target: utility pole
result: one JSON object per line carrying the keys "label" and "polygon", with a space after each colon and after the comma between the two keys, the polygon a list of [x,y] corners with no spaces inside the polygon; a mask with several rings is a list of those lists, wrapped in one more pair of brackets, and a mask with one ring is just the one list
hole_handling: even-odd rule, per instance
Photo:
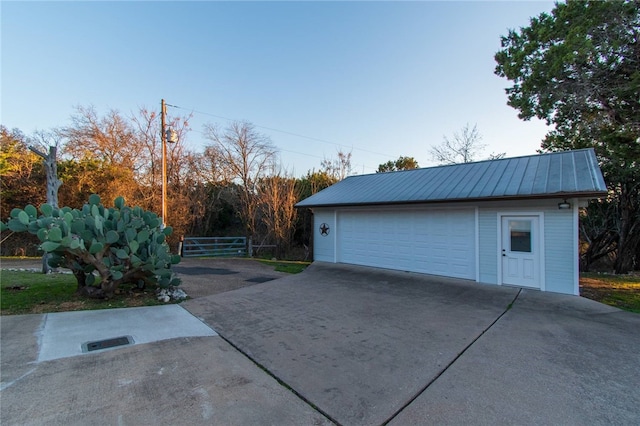
{"label": "utility pole", "polygon": [[162,152],[162,215],[161,219],[163,229],[166,225],[167,211],[167,142],[172,143],[176,143],[178,138],[176,132],[171,129],[166,129],[166,104],[164,98],[161,101],[161,130]]}
{"label": "utility pole", "polygon": [[166,158],[167,154],[166,143],[166,135],[165,131],[166,119],[166,104],[164,98],[161,101],[161,130],[162,152],[162,215],[161,220],[163,230],[166,224],[167,208],[167,163]]}

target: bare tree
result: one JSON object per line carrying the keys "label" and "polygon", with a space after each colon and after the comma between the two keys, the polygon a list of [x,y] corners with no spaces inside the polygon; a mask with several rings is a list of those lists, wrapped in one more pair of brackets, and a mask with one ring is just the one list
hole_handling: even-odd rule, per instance
{"label": "bare tree", "polygon": [[205,125],[205,137],[213,142],[205,149],[213,164],[220,166],[231,181],[239,184],[240,216],[246,228],[247,235],[251,236],[254,232],[258,203],[256,186],[260,178],[264,177],[274,162],[277,152],[269,137],[256,131],[254,126],[247,122],[234,122],[224,129],[222,129],[210,124]]}
{"label": "bare tree", "polygon": [[496,160],[500,159],[505,158],[506,154],[505,152],[497,153],[492,152],[487,158],[487,160]]}
{"label": "bare tree", "polygon": [[337,154],[337,158],[331,159],[325,158],[321,163],[321,167],[323,172],[332,177],[338,181],[342,180],[351,174],[352,170],[352,166],[351,161],[352,153],[350,152],[346,153],[340,150],[339,150]]}
{"label": "bare tree", "polygon": [[273,164],[270,175],[259,180],[257,188],[261,220],[265,230],[264,240],[273,240],[277,246],[277,256],[281,258],[290,246],[295,228],[297,211],[294,206],[298,200],[298,193],[296,183],[297,180]]}
{"label": "bare tree", "polygon": [[233,169],[227,166],[227,161],[224,159],[223,152],[214,145],[210,145],[205,147],[204,151],[199,161],[200,166],[196,171],[199,175],[202,181],[212,185],[219,184],[227,184],[234,180],[235,177]]}
{"label": "bare tree", "polygon": [[472,128],[468,123],[458,132],[455,131],[452,138],[445,136],[441,145],[431,147],[430,152],[434,160],[441,164],[448,164],[467,163],[475,161],[478,155],[483,152],[487,145],[480,142],[484,139],[479,132],[475,124]]}
{"label": "bare tree", "polygon": [[59,161],[58,168],[59,175],[64,184],[60,187],[59,196],[60,205],[79,209],[87,202],[87,198],[91,193],[100,194],[103,200],[112,200],[121,195],[131,200],[130,194],[139,192],[132,192],[137,186],[132,171],[121,166],[107,164],[95,158],[85,158],[80,160],[63,158]]}
{"label": "bare tree", "polygon": [[[159,114],[155,111],[142,107],[136,115],[132,115],[130,120],[136,140],[140,148],[140,163],[137,168],[136,179],[144,190],[140,194],[145,200],[144,205],[151,209],[161,209],[162,159],[161,123]],[[189,123],[191,116],[178,116],[170,115],[165,125],[177,134],[177,143],[167,143],[167,164],[168,190],[174,196],[169,198],[170,203],[175,197],[185,193],[186,189],[185,184],[194,178],[194,169],[189,166],[193,163],[191,159],[195,154],[186,148],[187,135],[190,130]],[[176,220],[179,216],[173,214],[173,208],[169,210],[170,224],[175,228]]]}
{"label": "bare tree", "polygon": [[64,150],[66,154],[76,159],[91,158],[98,158],[107,163],[129,168],[135,172],[146,164],[143,154],[143,146],[138,143],[134,130],[129,121],[116,110],[112,110],[103,117],[99,117],[94,107],[86,107],[78,106],[75,113],[71,118],[72,125],[63,130],[68,140]]}
{"label": "bare tree", "polygon": [[[79,164],[91,164],[96,168],[95,173],[90,173],[86,178],[93,179],[89,176],[108,176],[112,178],[107,192],[102,191],[101,196],[104,200],[112,200],[117,196],[122,196],[131,204],[139,204],[146,208],[152,208],[141,201],[141,194],[144,194],[137,181],[147,162],[143,147],[139,142],[134,129],[128,119],[124,117],[116,110],[112,110],[104,116],[99,116],[93,107],[77,107],[76,112],[71,118],[71,125],[62,130],[67,141],[62,152],[64,156]],[[102,190],[107,189],[94,184],[89,186],[97,189],[90,191],[96,193],[98,188]]]}
{"label": "bare tree", "polygon": [[[123,115],[115,109],[102,116],[92,107],[80,107],[72,117],[70,126],[63,130],[68,140],[63,153],[77,162],[88,160],[97,161],[102,169],[112,169],[111,175],[118,178],[110,184],[115,189],[102,194],[105,200],[118,195],[124,196],[131,204],[136,204],[150,210],[159,211],[161,207],[162,148],[159,113],[143,107],[129,117]],[[190,117],[173,116],[167,123],[178,135],[178,143],[167,144],[167,166],[170,192],[179,189],[178,193],[182,191],[182,184],[189,176],[184,157],[191,154],[185,148],[186,136],[189,130],[188,121]],[[179,217],[178,212],[174,216],[170,211],[170,216]],[[117,175],[116,170],[124,171]]]}
{"label": "bare tree", "polygon": [[[143,205],[149,208],[161,209],[162,162],[162,141],[160,135],[160,127],[161,127],[159,114],[155,111],[144,108],[140,108],[138,115],[132,117],[131,121],[141,149],[140,154],[143,160],[138,171],[137,178],[138,183],[142,186],[151,189],[140,194],[144,199]],[[181,142],[183,138],[177,139]]]}
{"label": "bare tree", "polygon": [[201,235],[207,235],[214,230],[219,224],[217,218],[227,205],[238,205],[233,198],[235,186],[231,183],[233,179],[231,171],[227,168],[222,160],[220,151],[214,146],[207,146],[202,153],[193,155],[189,159],[189,169],[197,181],[192,190],[194,194],[191,205],[192,232]]}

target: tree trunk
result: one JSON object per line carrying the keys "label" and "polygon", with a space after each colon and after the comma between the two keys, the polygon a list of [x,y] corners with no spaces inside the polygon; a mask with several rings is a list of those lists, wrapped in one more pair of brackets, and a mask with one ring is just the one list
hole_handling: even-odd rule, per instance
{"label": "tree trunk", "polygon": [[[57,146],[50,146],[48,154],[46,154],[32,146],[28,148],[37,155],[43,158],[46,171],[47,189],[46,187],[47,203],[53,207],[58,209],[58,190],[62,183],[57,176]],[[46,274],[53,270],[48,263],[51,254],[45,252],[43,255],[42,264],[42,272]]]}
{"label": "tree trunk", "polygon": [[84,271],[80,270],[72,270],[72,272],[77,282],[77,293],[81,293],[86,286],[86,275]]}
{"label": "tree trunk", "polygon": [[632,193],[637,190],[632,183],[630,189],[626,184],[622,184],[619,199],[619,207],[620,223],[617,255],[615,265],[615,273],[620,274],[627,273],[633,269],[638,242],[637,241],[638,237],[636,234],[638,212],[636,210],[637,200],[633,198],[638,196]]}

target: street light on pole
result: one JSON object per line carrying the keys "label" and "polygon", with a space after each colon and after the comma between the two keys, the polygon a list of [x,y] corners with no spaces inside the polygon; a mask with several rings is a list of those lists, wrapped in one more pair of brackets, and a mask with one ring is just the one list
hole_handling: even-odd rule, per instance
{"label": "street light on pole", "polygon": [[161,101],[161,130],[162,152],[162,227],[166,227],[167,207],[167,148],[166,146],[167,142],[172,143],[177,142],[177,133],[171,129],[166,129],[166,104],[164,98]]}

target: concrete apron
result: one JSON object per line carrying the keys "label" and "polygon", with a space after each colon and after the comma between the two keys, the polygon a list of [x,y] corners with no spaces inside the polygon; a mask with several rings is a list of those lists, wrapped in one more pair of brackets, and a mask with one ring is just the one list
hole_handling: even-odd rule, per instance
{"label": "concrete apron", "polygon": [[636,356],[640,341],[640,317],[582,298],[478,284],[466,281],[351,266],[314,263],[305,273],[219,295],[188,301],[182,305],[215,329],[218,333],[337,423],[348,425],[393,424],[568,424],[603,423],[633,424],[638,418],[640,357]]}
{"label": "concrete apron", "polygon": [[[0,317],[2,335],[1,358],[0,425],[44,424],[51,425],[118,424],[201,425],[224,424],[330,424],[327,420],[220,338],[207,326],[178,305],[153,307]],[[87,353],[80,350],[83,342],[131,334],[134,345]]]}

